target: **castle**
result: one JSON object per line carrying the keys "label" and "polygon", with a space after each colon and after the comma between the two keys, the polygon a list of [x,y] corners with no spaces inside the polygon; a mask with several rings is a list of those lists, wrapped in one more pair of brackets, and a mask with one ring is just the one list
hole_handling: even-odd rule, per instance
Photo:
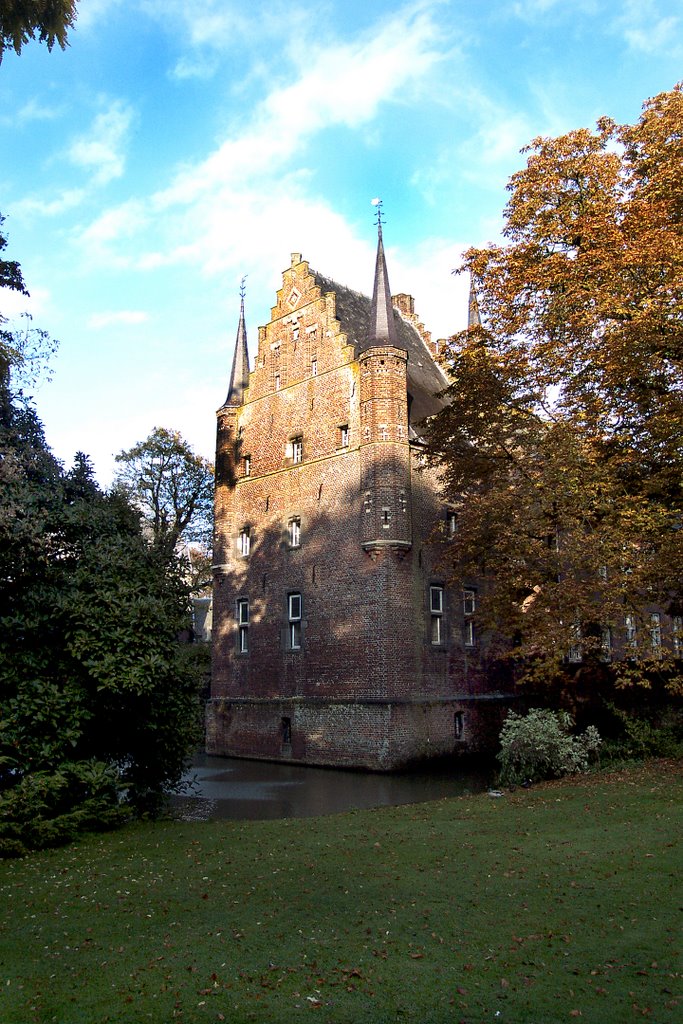
{"label": "castle", "polygon": [[437,756],[476,750],[498,729],[508,705],[504,694],[493,692],[484,672],[473,618],[477,601],[476,585],[451,586],[440,568],[441,546],[455,527],[455,515],[440,498],[437,473],[426,465],[419,423],[439,410],[447,381],[437,361],[438,349],[417,319],[410,295],[391,296],[379,215],[373,300],[315,273],[298,253],[293,253],[268,324],[260,329],[255,366],[250,373],[243,296],[228,395],[217,415],[213,617],[213,664],[211,698],[206,709],[208,753],[384,770]]}

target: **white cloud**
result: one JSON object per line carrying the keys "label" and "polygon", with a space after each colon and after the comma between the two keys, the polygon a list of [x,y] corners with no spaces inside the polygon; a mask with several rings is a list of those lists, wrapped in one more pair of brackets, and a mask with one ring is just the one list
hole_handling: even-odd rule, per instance
{"label": "white cloud", "polygon": [[126,264],[130,261],[122,256],[116,256],[110,245],[113,241],[128,240],[145,228],[148,222],[144,203],[139,200],[131,200],[126,203],[106,210],[86,228],[80,232],[79,239],[90,260],[101,259],[121,265]]}
{"label": "white cloud", "polygon": [[124,0],[89,0],[78,4],[76,21],[75,22],[74,31],[87,30],[100,27],[109,12],[114,9],[122,6]]}
{"label": "white cloud", "polygon": [[86,194],[84,189],[65,189],[54,198],[47,200],[34,197],[27,197],[14,203],[12,207],[13,216],[22,217],[55,217],[75,208],[80,205]]}
{"label": "white cloud", "polygon": [[121,324],[126,325],[135,325],[148,322],[150,318],[147,312],[139,310],[120,310],[118,311],[107,311],[91,315],[88,320],[87,325],[89,328],[97,330],[112,326]]}
{"label": "white cloud", "polygon": [[124,151],[133,118],[133,110],[119,99],[110,102],[106,109],[97,114],[88,132],[72,141],[68,151],[68,157],[72,163],[92,172],[94,184],[103,185],[123,175],[125,163]]}
{"label": "white cloud", "polygon": [[24,123],[38,121],[54,120],[63,115],[63,107],[53,107],[45,105],[38,99],[34,97],[22,106],[17,113],[17,119],[19,123]]}
{"label": "white cloud", "polygon": [[[133,257],[120,257],[146,270],[174,264],[191,264],[211,273],[251,261],[264,263],[266,246],[279,267],[283,252],[304,247],[306,238],[321,239],[323,222],[334,232],[343,231],[343,221],[311,194],[307,174],[296,165],[301,151],[319,131],[341,125],[354,129],[377,120],[381,105],[388,102],[405,103],[444,58],[445,48],[442,31],[429,12],[436,5],[420,2],[401,10],[347,44],[336,41],[309,50],[293,80],[272,88],[239,131],[235,129],[204,161],[181,169],[167,187],[145,200],[135,200],[105,212],[80,235],[89,259],[117,259],[111,249],[136,253]],[[137,247],[128,244],[133,237],[140,240]]]}
{"label": "white cloud", "polygon": [[659,7],[651,0],[626,0],[623,11],[620,16],[614,19],[612,26],[614,31],[622,36],[631,50],[648,54],[654,54],[665,52],[670,56],[674,53],[683,51],[681,44],[681,18],[673,15],[661,16]]}
{"label": "white cloud", "polygon": [[39,316],[49,307],[51,295],[48,289],[40,288],[30,288],[30,295],[24,295],[19,292],[5,288],[0,288],[0,311],[5,318],[11,321],[25,313],[29,313],[32,316]]}

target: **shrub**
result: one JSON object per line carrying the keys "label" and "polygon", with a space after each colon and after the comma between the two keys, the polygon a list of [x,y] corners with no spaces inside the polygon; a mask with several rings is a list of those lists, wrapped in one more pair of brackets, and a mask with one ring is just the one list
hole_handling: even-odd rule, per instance
{"label": "shrub", "polygon": [[539,709],[533,709],[525,716],[510,711],[506,719],[500,736],[501,748],[498,758],[501,765],[500,779],[503,784],[512,785],[558,777],[587,770],[591,759],[596,753],[601,742],[597,729],[590,725],[582,735],[572,736],[573,719],[568,713]]}
{"label": "shrub", "polygon": [[603,756],[611,762],[638,760],[650,757],[683,757],[683,709],[672,707],[650,713],[642,712],[638,714],[618,707],[612,703],[608,703],[607,708],[611,713],[618,729],[616,735],[604,741]]}

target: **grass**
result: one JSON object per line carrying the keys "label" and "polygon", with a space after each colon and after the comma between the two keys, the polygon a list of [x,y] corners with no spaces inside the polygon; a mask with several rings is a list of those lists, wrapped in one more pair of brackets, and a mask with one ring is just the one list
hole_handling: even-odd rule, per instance
{"label": "grass", "polygon": [[378,1022],[548,1024],[575,1020],[619,1024],[644,1018],[660,1024],[681,1020],[681,807],[683,788],[679,763],[662,761],[627,770],[549,784],[495,799],[485,795],[314,819],[267,822],[173,823],[143,824],[0,865],[0,1020],[5,1024],[85,1024],[161,1022]]}

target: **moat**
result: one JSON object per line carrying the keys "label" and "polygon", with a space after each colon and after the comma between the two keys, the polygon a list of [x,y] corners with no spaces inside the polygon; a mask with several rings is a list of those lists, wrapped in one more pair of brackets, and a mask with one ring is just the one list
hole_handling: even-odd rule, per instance
{"label": "moat", "polygon": [[185,776],[190,788],[186,794],[172,798],[172,811],[179,819],[195,821],[214,819],[271,819],[318,816],[356,809],[407,804],[481,792],[491,783],[492,771],[443,763],[391,774],[383,774],[320,768],[198,755]]}

